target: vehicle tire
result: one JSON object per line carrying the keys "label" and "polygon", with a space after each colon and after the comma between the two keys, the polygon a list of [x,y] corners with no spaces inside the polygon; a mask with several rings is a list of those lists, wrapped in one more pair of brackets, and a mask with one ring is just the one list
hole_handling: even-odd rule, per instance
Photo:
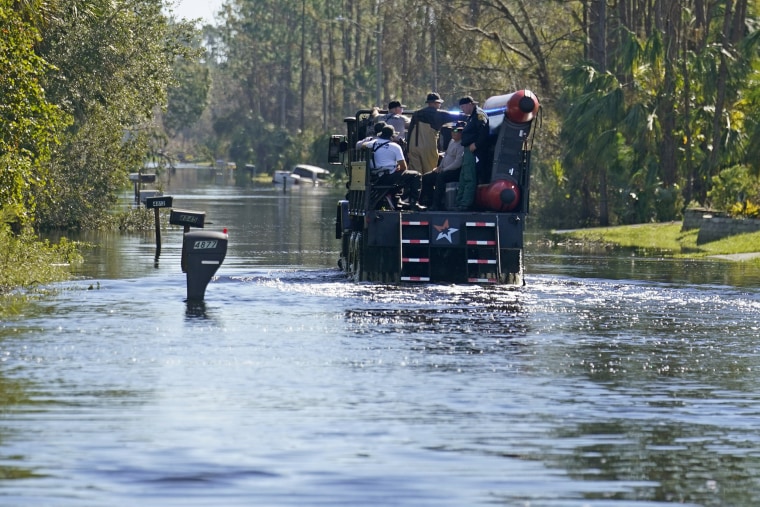
{"label": "vehicle tire", "polygon": [[355,242],[355,256],[354,273],[354,277],[356,281],[362,281],[361,273],[362,257],[362,233],[357,231]]}
{"label": "vehicle tire", "polygon": [[352,274],[354,269],[355,257],[356,250],[355,249],[355,240],[356,232],[351,231],[348,241],[347,271]]}

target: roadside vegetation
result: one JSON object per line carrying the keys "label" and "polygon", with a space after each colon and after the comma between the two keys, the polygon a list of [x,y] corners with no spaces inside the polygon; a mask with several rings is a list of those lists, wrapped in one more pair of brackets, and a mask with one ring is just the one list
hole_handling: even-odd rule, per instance
{"label": "roadside vegetation", "polygon": [[[39,233],[105,227],[134,228],[146,221],[139,212],[113,216],[112,212],[118,193],[129,186],[128,175],[151,161],[158,167],[166,163],[165,144],[168,132],[157,121],[182,73],[184,61],[197,63],[201,53],[198,33],[190,23],[169,21],[164,13],[162,0],[132,0],[128,2],[105,0],[0,0],[0,191],[0,293],[5,294],[16,288],[27,288],[65,278],[68,264],[77,261],[76,245],[66,240],[54,245],[42,239]],[[205,90],[196,109],[180,109],[166,115],[173,123],[184,122],[205,105]]]}
{"label": "roadside vegetation", "polygon": [[[749,233],[732,236],[716,241],[697,245],[698,229],[683,231],[681,222],[669,222],[598,228],[592,228],[551,232],[551,239],[555,244],[574,246],[594,246],[606,248],[632,249],[643,255],[671,256],[676,257],[702,257],[718,255],[729,255],[751,253],[760,253],[760,232]],[[751,259],[750,262],[760,263],[759,259]]]}
{"label": "roadside vegetation", "polygon": [[12,233],[6,225],[0,228],[0,301],[8,302],[7,296],[17,289],[30,289],[41,284],[69,279],[69,266],[82,261],[79,246],[69,241],[65,238],[54,244],[47,241],[40,241],[36,235],[29,233],[25,233],[18,236]]}

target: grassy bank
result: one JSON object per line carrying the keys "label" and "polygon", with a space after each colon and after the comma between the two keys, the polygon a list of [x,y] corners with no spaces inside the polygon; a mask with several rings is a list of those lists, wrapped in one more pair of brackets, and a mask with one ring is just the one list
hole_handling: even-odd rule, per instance
{"label": "grassy bank", "polygon": [[[84,261],[79,251],[92,245],[72,242],[64,237],[56,243],[42,239],[30,232],[25,232],[19,235],[13,234],[7,225],[0,223],[0,303],[0,317],[4,309],[11,305],[10,296],[30,295],[30,290],[38,286],[70,279],[70,266]],[[155,225],[154,211],[143,208],[131,208],[103,214],[97,222],[89,224],[92,229],[128,231],[151,230]],[[165,223],[168,222],[168,210],[161,210],[166,217]]]}
{"label": "grassy bank", "polygon": [[53,244],[47,241],[42,241],[35,235],[28,233],[17,236],[12,234],[7,227],[0,227],[0,299],[19,289],[28,289],[36,286],[70,278],[69,266],[73,263],[82,262],[77,245],[63,238],[59,243]]}
{"label": "grassy bank", "polygon": [[[760,232],[744,234],[729,237],[713,242],[697,245],[698,230],[681,231],[682,226],[681,222],[664,223],[570,230],[564,231],[553,231],[551,237],[554,243],[568,245],[577,244],[601,246],[608,248],[625,248],[638,250],[643,254],[647,254],[680,257],[699,257],[756,253],[760,252]],[[751,262],[760,262],[756,259]]]}

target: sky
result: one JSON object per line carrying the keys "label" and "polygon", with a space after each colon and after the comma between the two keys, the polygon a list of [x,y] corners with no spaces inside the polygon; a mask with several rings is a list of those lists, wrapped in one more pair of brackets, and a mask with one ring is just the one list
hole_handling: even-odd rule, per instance
{"label": "sky", "polygon": [[220,8],[224,0],[174,0],[175,4],[174,11],[175,15],[180,18],[189,18],[187,19],[203,18],[203,24],[210,24],[214,22],[214,17]]}

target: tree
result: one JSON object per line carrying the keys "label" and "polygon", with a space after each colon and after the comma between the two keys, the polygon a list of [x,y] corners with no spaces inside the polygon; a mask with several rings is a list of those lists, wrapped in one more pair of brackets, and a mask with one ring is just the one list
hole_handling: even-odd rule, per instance
{"label": "tree", "polygon": [[176,62],[173,71],[175,84],[168,89],[168,101],[167,110],[163,117],[163,124],[169,136],[175,136],[180,135],[199,120],[208,103],[208,93],[210,86],[210,72],[208,67],[198,62],[183,58],[179,58]]}
{"label": "tree", "polygon": [[34,52],[34,47],[40,40],[38,32],[31,24],[23,19],[22,13],[12,8],[14,3],[9,0],[0,0],[0,94],[0,221],[24,224],[32,221],[37,203],[37,194],[47,185],[48,175],[45,165],[53,152],[68,118],[58,107],[50,102],[42,86],[44,73],[56,70]]}
{"label": "tree", "polygon": [[[580,205],[585,223],[676,219],[686,200],[705,200],[715,173],[736,163],[758,168],[756,143],[750,142],[760,131],[756,113],[760,95],[751,77],[757,65],[757,33],[752,23],[754,3],[743,0],[618,0],[592,0],[561,2],[554,0],[456,0],[441,3],[428,0],[408,0],[400,10],[397,3],[372,0],[227,0],[225,22],[212,49],[215,56],[213,120],[216,124],[218,156],[253,157],[258,166],[270,171],[307,151],[303,147],[327,131],[342,131],[341,117],[398,98],[416,109],[428,91],[439,91],[449,103],[465,93],[483,98],[527,87],[541,96],[545,122],[534,151],[534,175],[550,184],[561,182],[567,192],[549,191],[546,195]],[[262,132],[273,133],[281,129],[284,137],[302,148],[286,146],[287,156],[252,138]]]}
{"label": "tree", "polygon": [[194,33],[190,25],[169,23],[163,14],[161,0],[133,0],[129,2],[113,2],[109,0],[74,0],[63,5],[43,32],[43,39],[38,48],[39,54],[56,67],[55,71],[47,72],[44,81],[50,98],[70,114],[74,121],[65,134],[58,156],[49,163],[49,170],[54,183],[43,197],[40,209],[40,227],[76,228],[97,222],[115,201],[118,190],[125,187],[128,173],[142,168],[155,125],[151,123],[156,110],[165,104],[176,57],[193,55],[191,40]]}
{"label": "tree", "polygon": [[[591,91],[581,86],[570,86],[565,99],[570,105],[564,127],[574,160],[585,162],[567,167],[569,175],[588,166],[599,167],[598,178],[585,194],[599,202],[598,224],[608,223],[610,218],[603,204],[609,197],[637,195],[636,201],[617,208],[638,208],[637,213],[625,213],[640,220],[668,220],[677,217],[684,203],[694,198],[704,202],[717,169],[746,161],[748,117],[744,91],[750,84],[751,62],[757,60],[755,37],[746,28],[748,3],[744,0],[719,2],[709,9],[699,0],[641,2],[637,0],[623,0],[613,6],[592,2],[588,4],[592,11],[583,17],[590,42],[588,53],[595,60],[574,67],[592,69],[594,75],[608,71],[616,80],[623,97],[626,114],[616,120],[602,112],[596,121],[617,131],[618,154],[630,154],[621,158],[579,134],[577,105],[588,102],[583,98]],[[605,167],[622,169],[627,176],[616,187],[608,188]],[[600,154],[611,155],[611,159],[600,161]],[[605,48],[597,48],[603,40]]]}

